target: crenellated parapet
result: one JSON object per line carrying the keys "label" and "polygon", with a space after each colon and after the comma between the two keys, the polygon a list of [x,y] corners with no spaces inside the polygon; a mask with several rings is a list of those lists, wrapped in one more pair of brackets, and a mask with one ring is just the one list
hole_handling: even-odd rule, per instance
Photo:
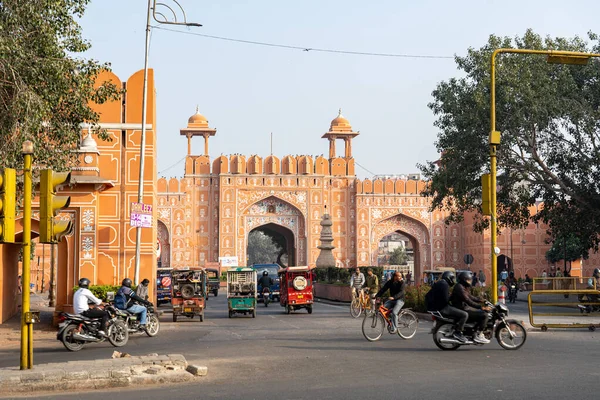
{"label": "crenellated parapet", "polygon": [[374,180],[366,179],[362,181],[359,179],[356,180],[356,186],[357,194],[386,194],[409,195],[420,195],[427,186],[427,182],[421,180],[405,179],[398,178],[384,179],[378,178]]}

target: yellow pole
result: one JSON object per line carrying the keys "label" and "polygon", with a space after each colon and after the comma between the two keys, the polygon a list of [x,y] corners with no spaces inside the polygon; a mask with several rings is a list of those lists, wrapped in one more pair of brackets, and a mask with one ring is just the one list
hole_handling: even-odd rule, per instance
{"label": "yellow pole", "polygon": [[31,173],[32,167],[32,161],[33,145],[31,141],[26,141],[23,143],[24,165],[24,190],[23,213],[23,240],[22,285],[22,306],[21,329],[21,341],[20,370],[33,368],[33,328],[32,324],[26,322],[26,317],[30,311],[30,275],[31,253],[31,210],[32,188],[32,177]]}
{"label": "yellow pole", "polygon": [[572,62],[594,57],[599,58],[600,54],[567,51],[545,50],[519,49],[502,48],[494,51],[491,56],[491,103],[490,112],[491,128],[489,140],[490,148],[490,182],[491,222],[491,245],[492,299],[493,303],[497,303],[498,291],[497,256],[495,250],[497,246],[497,206],[496,202],[497,198],[497,161],[496,157],[497,147],[500,143],[500,133],[496,132],[495,85],[495,60],[497,55],[501,53],[526,54],[545,55],[552,57],[558,57],[558,59],[550,61],[556,63],[570,63],[581,64],[578,62]]}

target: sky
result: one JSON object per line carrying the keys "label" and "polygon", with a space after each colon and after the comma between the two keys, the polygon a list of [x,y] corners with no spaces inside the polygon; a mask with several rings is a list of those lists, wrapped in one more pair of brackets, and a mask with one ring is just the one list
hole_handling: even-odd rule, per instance
{"label": "sky", "polygon": [[[236,153],[270,155],[270,137],[273,132],[273,153],[278,156],[306,154],[313,155],[328,154],[328,141],[321,138],[340,109],[359,136],[353,140],[353,155],[357,163],[356,174],[362,178],[378,174],[386,175],[419,173],[416,164],[437,159],[435,117],[427,106],[432,100],[431,93],[439,82],[461,75],[452,58],[411,58],[366,56],[285,49],[219,40],[153,29],[150,47],[149,67],[154,69],[157,99],[158,176],[183,177],[187,140],[178,133],[198,107],[218,133],[210,141],[210,158]],[[600,1],[513,0],[437,1],[378,0],[374,1],[338,0],[308,0],[298,1],[266,0],[239,1],[221,0],[178,0],[185,10],[189,22],[201,23],[204,27],[192,28],[162,26],[187,32],[310,48],[322,48],[361,52],[444,56],[465,55],[468,47],[479,48],[485,44],[490,34],[513,37],[522,35],[529,28],[544,36],[585,36],[591,29],[600,34],[597,17],[600,13]],[[93,46],[84,56],[111,63],[113,71],[123,80],[143,68],[147,0],[92,0],[81,22],[84,36]],[[191,153],[203,154],[203,138],[194,138]],[[343,155],[342,141],[337,144],[338,155]],[[173,6],[173,0],[158,1]]]}

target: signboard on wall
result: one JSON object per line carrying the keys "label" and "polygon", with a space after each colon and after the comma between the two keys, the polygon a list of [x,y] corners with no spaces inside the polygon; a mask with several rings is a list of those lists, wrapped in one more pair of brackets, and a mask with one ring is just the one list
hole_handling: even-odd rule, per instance
{"label": "signboard on wall", "polygon": [[232,256],[228,257],[219,257],[219,260],[221,267],[234,267],[238,266],[238,257],[236,256]]}
{"label": "signboard on wall", "polygon": [[147,204],[139,203],[131,203],[130,216],[130,223],[132,227],[151,228],[152,226],[152,206]]}

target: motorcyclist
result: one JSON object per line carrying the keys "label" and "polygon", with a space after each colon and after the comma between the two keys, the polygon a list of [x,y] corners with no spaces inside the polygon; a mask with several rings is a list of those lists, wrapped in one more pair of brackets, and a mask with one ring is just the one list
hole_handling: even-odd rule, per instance
{"label": "motorcyclist", "polygon": [[[588,282],[588,287],[589,290],[593,290],[600,291],[600,270],[599,268],[595,268],[593,272],[593,275],[591,279],[591,281],[592,282]],[[587,297],[591,300],[590,301],[595,303],[600,301],[600,297],[596,294],[592,294]],[[591,283],[591,285],[589,285],[589,283]]]}
{"label": "motorcyclist", "polygon": [[508,276],[508,277],[504,282],[504,283],[509,290],[511,286],[512,285],[518,286],[517,285],[517,281],[515,277],[515,275],[513,271],[511,271]]}
{"label": "motorcyclist", "polygon": [[396,333],[398,328],[397,322],[400,311],[404,304],[405,288],[405,284],[401,272],[396,271],[391,279],[389,279],[386,283],[373,297],[379,297],[389,290],[390,297],[387,298],[384,304],[385,308],[392,309],[391,317],[393,329],[391,333]]}
{"label": "motorcyclist", "polygon": [[[132,282],[130,278],[125,278],[122,282],[122,287],[117,292],[115,299],[115,306],[121,310],[125,310],[133,314],[140,314],[140,328],[145,329],[147,321],[147,308],[141,305],[141,304],[150,305],[148,301],[138,296],[131,288]],[[135,302],[140,303],[140,304],[136,304]]]}
{"label": "motorcyclist", "polygon": [[462,342],[467,342],[467,339],[462,332],[465,324],[468,318],[468,313],[449,304],[450,296],[450,288],[455,285],[455,274],[451,271],[445,271],[442,275],[440,280],[434,283],[431,289],[426,295],[426,300],[428,311],[438,311],[444,316],[454,319],[456,321],[455,326],[455,330],[453,334],[454,338]]}
{"label": "motorcyclist", "polygon": [[74,312],[76,313],[92,319],[100,319],[100,328],[98,332],[99,336],[106,336],[106,327],[109,317],[109,313],[106,311],[99,308],[90,308],[88,303],[91,301],[97,306],[102,305],[102,300],[96,298],[90,290],[89,291],[90,280],[86,278],[81,278],[78,283],[79,289],[74,293],[73,302]]}
{"label": "motorcyclist", "polygon": [[463,271],[458,274],[457,281],[450,297],[450,303],[455,307],[467,312],[470,320],[476,322],[475,331],[476,332],[473,338],[474,342],[484,344],[490,341],[484,337],[482,333],[486,326],[488,321],[488,315],[489,307],[483,307],[481,304],[484,300],[474,296],[469,292],[469,288],[472,284],[472,272],[468,271]]}
{"label": "motorcyclist", "polygon": [[273,284],[273,279],[269,277],[268,271],[264,270],[262,276],[258,281],[258,285],[261,286],[261,291],[264,292],[266,288],[270,290],[270,288]]}

